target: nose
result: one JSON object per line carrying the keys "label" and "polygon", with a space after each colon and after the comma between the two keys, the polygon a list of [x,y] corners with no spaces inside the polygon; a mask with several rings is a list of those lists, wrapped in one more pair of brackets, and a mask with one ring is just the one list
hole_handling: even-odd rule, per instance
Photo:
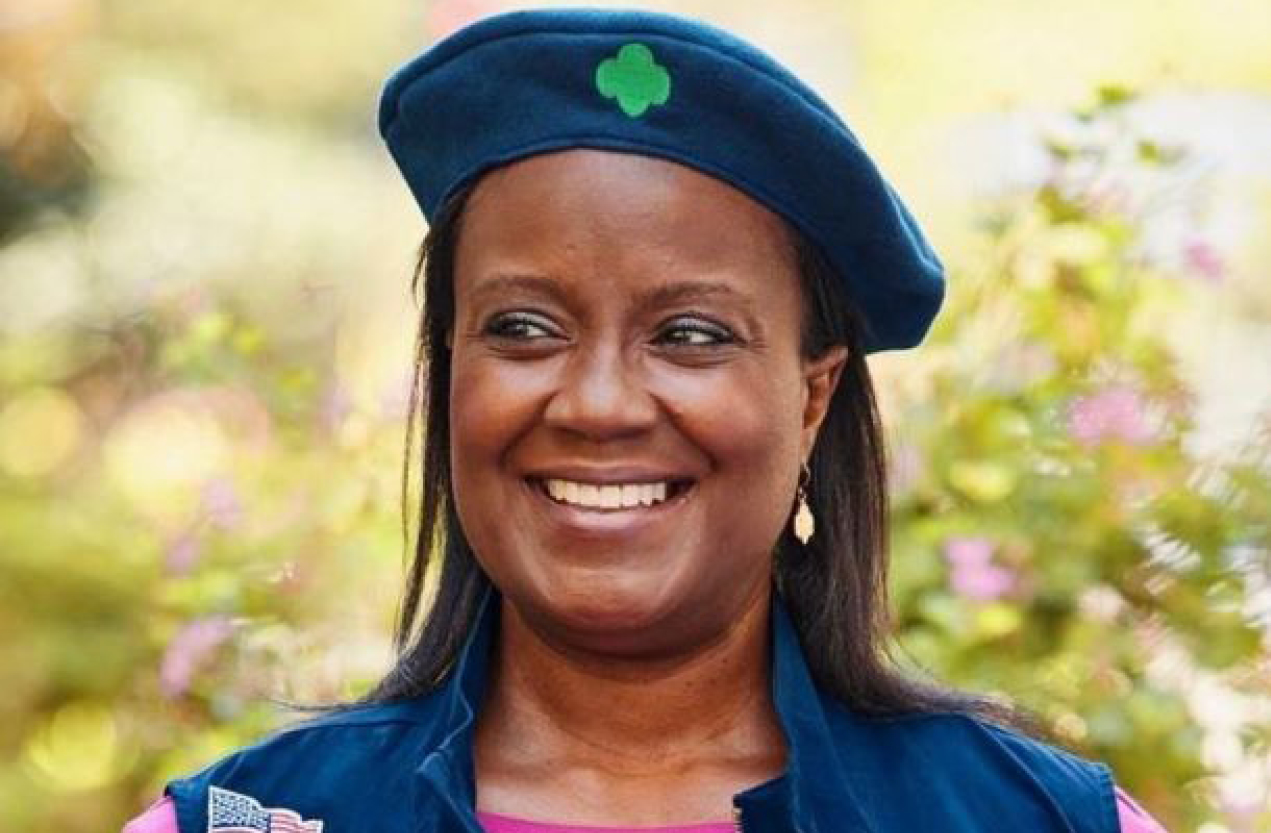
{"label": "nose", "polygon": [[597,345],[580,347],[574,352],[562,373],[559,384],[544,412],[543,419],[548,426],[596,440],[610,440],[647,431],[655,425],[657,418],[657,405],[641,374],[638,357],[626,354],[619,345]]}

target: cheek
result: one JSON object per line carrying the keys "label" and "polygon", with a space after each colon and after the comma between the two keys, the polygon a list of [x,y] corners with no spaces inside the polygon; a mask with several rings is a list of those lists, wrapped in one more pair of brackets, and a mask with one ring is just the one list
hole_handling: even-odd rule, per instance
{"label": "cheek", "polygon": [[798,377],[794,370],[758,363],[751,367],[692,378],[662,378],[655,382],[657,394],[678,431],[710,460],[710,474],[700,495],[711,507],[705,516],[712,540],[721,552],[753,551],[758,558],[765,557],[787,519],[799,465],[801,415]]}
{"label": "cheek", "polygon": [[523,369],[509,370],[510,364],[477,360],[457,351],[452,360],[449,414],[452,485],[456,506],[470,543],[480,551],[480,543],[497,529],[485,507],[501,505],[507,497],[501,493],[513,484],[499,478],[507,453],[525,433],[531,430],[537,417],[543,381]]}
{"label": "cheek", "polygon": [[536,383],[534,375],[507,363],[485,361],[465,355],[465,351],[456,351],[452,362],[449,413],[452,438],[452,463],[461,464],[469,453],[484,458],[506,443],[508,438],[525,429],[533,414],[532,404],[537,398],[536,390],[542,386]]}
{"label": "cheek", "polygon": [[791,458],[797,459],[800,422],[798,376],[770,362],[756,362],[743,367],[723,368],[713,372],[654,374],[651,388],[678,429],[711,457],[723,475],[740,468],[780,467]]}

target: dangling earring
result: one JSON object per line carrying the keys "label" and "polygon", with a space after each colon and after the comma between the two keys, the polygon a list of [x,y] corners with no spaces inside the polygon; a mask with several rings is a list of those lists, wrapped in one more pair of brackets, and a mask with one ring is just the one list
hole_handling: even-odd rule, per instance
{"label": "dangling earring", "polygon": [[810,471],[805,460],[802,470],[797,492],[798,506],[794,519],[794,534],[805,546],[815,531],[815,520],[807,502],[806,491],[806,486],[810,479]]}

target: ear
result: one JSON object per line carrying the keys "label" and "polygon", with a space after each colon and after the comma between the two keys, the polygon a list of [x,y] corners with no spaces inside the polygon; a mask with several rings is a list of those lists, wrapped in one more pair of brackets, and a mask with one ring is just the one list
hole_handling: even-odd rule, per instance
{"label": "ear", "polygon": [[453,326],[447,329],[445,339],[445,345],[447,349],[453,351],[453,338],[454,330]]}
{"label": "ear", "polygon": [[815,444],[820,427],[828,411],[828,407],[839,380],[848,355],[848,349],[842,345],[833,345],[817,358],[803,361],[803,378],[804,404],[802,418],[801,459],[807,460]]}

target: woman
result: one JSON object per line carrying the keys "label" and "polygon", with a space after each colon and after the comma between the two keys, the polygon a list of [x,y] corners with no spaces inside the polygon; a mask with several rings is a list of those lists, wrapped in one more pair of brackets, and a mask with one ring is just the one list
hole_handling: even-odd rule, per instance
{"label": "woman", "polygon": [[[286,730],[180,781],[128,831],[599,831],[659,829],[665,831],[1160,830],[1094,765],[1009,728],[1013,715],[990,702],[909,680],[885,661],[886,467],[865,353],[917,345],[941,303],[943,270],[914,221],[845,126],[819,98],[766,55],[722,32],[684,18],[633,12],[558,10],[509,13],[473,24],[409,63],[390,80],[381,103],[380,130],[431,225],[420,262],[425,294],[417,382],[425,383],[422,521],[398,633],[399,662],[364,702]],[[425,575],[436,575],[436,596],[424,610]]]}

